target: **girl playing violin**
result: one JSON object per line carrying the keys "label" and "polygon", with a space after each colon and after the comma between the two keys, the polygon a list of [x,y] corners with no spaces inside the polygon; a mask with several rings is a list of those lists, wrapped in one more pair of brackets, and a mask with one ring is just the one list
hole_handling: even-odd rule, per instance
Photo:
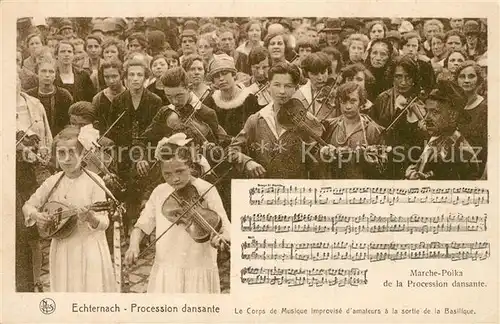
{"label": "girl playing violin", "polygon": [[[365,104],[367,100],[367,94],[364,88],[360,84],[350,81],[338,87],[337,98],[337,104],[340,108],[342,115],[336,118],[330,119],[323,121],[325,131],[322,136],[325,141],[331,145],[322,148],[321,152],[327,156],[338,158],[336,163],[328,165],[328,178],[357,179],[372,178],[376,176],[371,167],[367,163],[378,161],[369,157],[367,153],[362,151],[358,152],[354,151],[358,146],[368,146],[381,143],[383,128],[375,122],[368,116],[359,111]],[[345,154],[341,154],[342,150],[336,151],[339,147],[346,149]]]}
{"label": "girl playing violin", "polygon": [[[220,287],[219,274],[217,266],[217,249],[224,249],[228,246],[221,243],[229,241],[229,222],[220,197],[215,187],[203,180],[192,175],[196,163],[191,150],[185,147],[192,139],[186,139],[186,135],[182,133],[176,133],[170,137],[162,139],[158,144],[155,155],[161,166],[162,175],[166,182],[155,188],[145,206],[132,232],[130,240],[130,246],[125,256],[125,263],[130,264],[134,263],[139,255],[139,244],[146,233],[148,236],[156,226],[156,237],[160,237],[166,230],[165,235],[157,240],[155,261],[152,268],[147,289],[148,293],[220,293]],[[197,212],[198,208],[192,208],[186,213],[187,208],[181,209],[182,202],[176,206],[170,202],[174,200],[185,202],[194,198],[182,193],[191,191],[196,196],[205,194],[201,199],[201,209],[216,214],[222,224],[216,236],[214,232],[209,231],[209,240],[199,243],[195,241],[195,237],[188,232],[189,228],[185,223],[176,220],[185,213],[189,215]]]}
{"label": "girl playing violin", "polygon": [[[89,210],[85,207],[97,202],[105,201],[105,192],[83,170],[81,164],[81,154],[84,148],[78,139],[80,131],[78,127],[68,126],[57,135],[54,141],[57,162],[62,170],[47,179],[23,206],[23,211],[27,225],[32,226],[36,224],[39,230],[44,229],[53,222],[53,215],[38,211],[48,202],[57,202],[68,206],[70,210],[75,211],[78,219],[73,231],[66,238],[52,238],[50,249],[49,269],[50,273],[50,284],[52,292],[115,292],[116,290],[110,253],[106,240],[105,231],[109,224],[106,212],[95,212]],[[97,175],[90,173],[103,187],[104,183]]]}

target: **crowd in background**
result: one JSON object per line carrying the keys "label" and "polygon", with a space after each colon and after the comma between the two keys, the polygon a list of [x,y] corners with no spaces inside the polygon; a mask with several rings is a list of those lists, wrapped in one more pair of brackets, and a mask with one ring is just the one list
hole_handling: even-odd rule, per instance
{"label": "crowd in background", "polygon": [[[222,146],[232,159],[221,165],[210,155],[201,158],[199,175],[212,167],[218,167],[211,175],[221,175],[231,164],[235,167],[227,178],[216,184],[230,220],[230,179],[242,177],[349,179],[452,179],[473,180],[486,178],[487,141],[487,20],[474,18],[320,18],[300,17],[206,18],[143,17],[49,18],[28,17],[18,19],[17,50],[18,93],[16,120],[18,132],[35,133],[38,146],[51,148],[54,137],[70,124],[79,127],[91,124],[105,136],[103,147],[156,144],[164,138],[184,132],[202,147]],[[126,232],[130,231],[161,176],[153,171],[154,163],[146,158],[129,157],[110,166],[112,173],[125,183],[125,192],[116,191],[117,197],[127,202]],[[361,146],[403,147],[411,154],[410,147],[421,147],[412,161],[391,162],[382,168],[379,155],[360,162],[349,161],[342,167],[304,161],[300,146],[305,142],[326,144],[310,156],[335,155],[340,148],[354,151]],[[52,162],[40,165],[17,161],[17,189],[20,206],[48,176],[56,171]],[[290,109],[291,98],[295,98],[310,116],[305,136],[299,124],[291,128],[276,117],[278,111]],[[445,155],[458,148],[479,157],[479,162],[455,161],[453,165],[430,161],[428,152],[437,146]],[[111,182],[110,174],[100,174],[106,183]]]}

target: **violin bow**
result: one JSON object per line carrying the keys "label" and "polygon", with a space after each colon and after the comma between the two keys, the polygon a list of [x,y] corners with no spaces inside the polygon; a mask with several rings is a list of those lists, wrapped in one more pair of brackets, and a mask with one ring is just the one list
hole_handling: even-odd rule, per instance
{"label": "violin bow", "polygon": [[270,83],[268,80],[267,82],[258,89],[254,94],[256,96],[257,96],[267,88],[269,87]]}
{"label": "violin bow", "polygon": [[[187,207],[185,211],[179,215],[173,223],[153,241],[139,254],[137,258],[139,258],[145,254],[145,252],[153,246],[175,225],[194,207],[201,202],[208,192],[214,188],[216,184],[222,180],[223,178],[229,174],[233,167],[230,167],[224,174],[224,175],[219,178],[202,194],[201,194],[199,198],[188,207]],[[219,234],[209,224],[211,232],[215,234]],[[229,243],[221,238],[221,241],[229,247]]]}
{"label": "violin bow", "polygon": [[[84,167],[82,169],[113,201],[117,206],[113,216],[113,253],[115,276],[115,281],[117,285],[118,292],[122,292],[123,282],[128,286],[128,278],[123,271],[121,255],[121,236],[123,225],[122,216],[125,210],[123,203],[120,203],[110,190],[104,186]],[[101,141],[126,113],[125,109],[120,115],[106,131],[97,141],[97,145]],[[92,150],[88,150],[82,160],[83,162],[92,152]],[[100,160],[96,155],[95,157]]]}
{"label": "violin bow", "polygon": [[102,185],[87,169],[83,167],[82,170],[104,191],[116,205],[117,207],[112,217],[113,221],[113,253],[115,276],[115,280],[117,284],[117,290],[118,288],[120,293],[122,289],[122,280],[128,285],[128,277],[124,275],[122,270],[121,249],[121,241],[122,219],[122,215],[125,211],[122,203],[119,202],[114,196],[109,189]]}
{"label": "violin bow", "polygon": [[[320,111],[323,107],[324,103],[333,93],[339,86],[343,79],[341,74],[340,73],[335,82],[332,86],[329,92],[325,98],[325,101],[323,101],[318,111]],[[319,121],[321,122],[325,120],[333,113],[336,107],[333,107],[334,109],[330,109],[330,112],[323,118]]]}
{"label": "violin bow", "polygon": [[388,132],[388,130],[389,130],[394,127],[394,126],[400,119],[409,109],[414,102],[418,99],[418,95],[416,95],[396,117],[387,128],[386,128],[381,132],[381,136],[382,135]]}
{"label": "violin bow", "polygon": [[[97,144],[100,144],[100,142],[118,122],[124,115],[125,115],[126,111],[125,109],[121,114],[105,132],[100,137],[97,141]],[[84,156],[83,155],[82,161],[86,159],[89,154],[93,151],[91,150],[87,150],[87,151]]]}
{"label": "violin bow", "polygon": [[202,95],[199,99],[199,100],[193,108],[193,112],[185,119],[188,120],[193,117],[196,111],[198,106],[203,104],[203,102],[208,96],[210,92],[210,88],[208,88]]}

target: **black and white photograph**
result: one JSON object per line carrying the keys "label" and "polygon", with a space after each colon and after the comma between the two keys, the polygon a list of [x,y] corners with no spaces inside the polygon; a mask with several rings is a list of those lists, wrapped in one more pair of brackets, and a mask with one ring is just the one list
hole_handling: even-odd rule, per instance
{"label": "black and white photograph", "polygon": [[487,180],[488,148],[488,20],[480,17],[241,17],[168,16],[146,17],[72,17],[21,17],[17,19],[17,74],[15,202],[16,212],[15,267],[16,292],[211,294],[231,294],[231,212],[239,200],[231,197],[231,181],[238,179],[321,179],[335,186],[335,180],[412,181],[416,180],[469,181]]}

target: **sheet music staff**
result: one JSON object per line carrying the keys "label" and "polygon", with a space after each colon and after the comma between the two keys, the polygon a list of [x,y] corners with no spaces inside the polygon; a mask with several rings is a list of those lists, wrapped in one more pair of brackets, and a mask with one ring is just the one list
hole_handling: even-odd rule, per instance
{"label": "sheet music staff", "polygon": [[345,188],[334,186],[299,186],[291,185],[287,186],[280,184],[260,184],[249,190],[249,197],[250,205],[273,205],[306,206],[327,205],[386,204],[390,205],[399,204],[451,204],[472,205],[476,206],[489,204],[489,191],[483,188],[459,187],[433,188],[429,186],[409,188],[410,189],[393,187],[389,188],[371,187],[365,186]]}
{"label": "sheet music staff", "polygon": [[321,269],[315,268],[311,269],[295,268],[264,268],[246,267],[241,270],[241,282],[250,285],[280,285],[287,284],[289,287],[307,285],[311,287],[315,286],[318,287],[323,285],[344,287],[345,286],[359,286],[368,284],[367,275],[368,270],[355,268],[349,269],[345,269],[325,268]]}
{"label": "sheet music staff", "polygon": [[241,244],[241,256],[243,260],[255,260],[288,261],[292,260],[303,261],[322,261],[335,260],[368,261],[373,262],[430,259],[448,259],[452,261],[462,261],[466,260],[481,261],[490,258],[490,242],[442,242],[438,241],[426,242],[403,243],[397,242],[379,243],[337,241],[331,242],[322,240],[318,241],[303,241],[283,239],[266,240],[250,237]]}
{"label": "sheet music staff", "polygon": [[[435,188],[425,184],[411,189],[366,187],[339,189],[335,181],[340,179],[443,180],[477,180],[486,178],[488,134],[487,39],[488,26],[486,19],[466,18],[459,23],[448,18],[422,20],[407,17],[403,20],[359,18],[191,17],[140,17],[48,18],[38,24],[35,18],[18,18],[17,68],[20,90],[16,112],[17,130],[26,132],[30,125],[50,156],[52,138],[71,118],[62,109],[82,101],[91,102],[100,125],[95,126],[115,143],[112,171],[124,182],[122,202],[127,206],[121,227],[127,240],[152,192],[164,180],[157,169],[146,167],[156,144],[144,133],[156,121],[161,121],[166,106],[176,112],[196,110],[196,114],[211,118],[180,118],[174,129],[167,130],[163,122],[158,123],[161,135],[166,130],[172,137],[189,128],[188,122],[207,122],[216,140],[207,143],[196,152],[208,164],[207,175],[196,174],[213,184],[225,170],[233,171],[217,187],[230,222],[231,179],[261,178],[320,179],[333,181],[326,186],[300,187],[258,186],[249,191],[249,202],[252,207],[281,206],[407,205],[412,206],[439,205],[479,207],[490,204],[490,192],[478,186]],[[41,256],[33,226],[23,225],[21,207],[36,188],[56,172],[53,168],[17,160],[18,226],[16,233],[20,240],[17,251],[19,281],[24,277],[29,284],[18,284],[18,290],[39,290]],[[482,228],[479,218],[477,225],[449,222],[440,227],[434,224],[405,225],[405,230],[438,232]],[[229,254],[217,253],[221,292],[229,292]],[[189,82],[181,89],[165,81],[165,75],[182,68]],[[425,28],[425,22],[434,24],[442,32],[451,31],[439,46],[430,46],[441,37]],[[58,105],[52,90],[65,87],[71,95],[65,105]],[[406,152],[412,144],[419,161],[405,155],[402,163],[395,161],[402,146]],[[346,224],[334,226],[336,231],[369,231],[371,225],[364,228]],[[420,136],[399,137],[401,121]],[[28,243],[34,247],[35,265],[22,255]],[[89,201],[89,192],[75,188],[75,201]],[[464,153],[471,160],[446,162],[453,153]],[[307,98],[296,105],[288,105],[301,89]],[[324,161],[320,151],[329,147],[332,160]],[[22,267],[35,267],[34,276],[22,272]],[[37,99],[29,95],[43,90],[43,98]],[[320,231],[322,225],[311,225],[306,230]],[[180,100],[186,90],[190,92],[190,100]],[[191,104],[203,100],[203,110]],[[399,229],[397,225],[387,225],[387,231]],[[445,89],[459,89],[450,96]],[[147,243],[146,238],[139,243],[141,248]],[[411,104],[418,97],[418,108]],[[341,168],[348,164],[353,172]],[[310,110],[316,114],[300,115]],[[353,76],[345,71],[358,71]],[[56,62],[46,69],[47,62]],[[206,91],[207,98],[198,98]]]}
{"label": "sheet music staff", "polygon": [[487,228],[487,214],[482,215],[451,213],[432,216],[422,216],[418,214],[413,214],[409,217],[396,215],[382,216],[371,213],[352,216],[340,214],[332,215],[296,213],[292,214],[258,214],[244,214],[240,219],[242,232],[271,232],[275,233],[302,232],[325,233],[325,232],[350,234],[371,233],[420,233],[425,234],[429,233],[436,234],[447,232],[484,232]]}

